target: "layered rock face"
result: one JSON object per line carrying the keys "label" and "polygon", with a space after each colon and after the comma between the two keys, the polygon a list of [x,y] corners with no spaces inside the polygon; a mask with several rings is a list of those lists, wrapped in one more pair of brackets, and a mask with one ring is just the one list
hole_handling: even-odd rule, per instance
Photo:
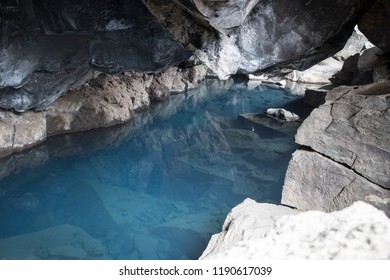
{"label": "layered rock face", "polygon": [[[286,259],[390,259],[390,254],[388,249],[390,246],[390,221],[384,213],[365,203],[358,202],[347,208],[337,212],[327,213],[312,211],[297,214],[287,207],[271,205],[262,203],[258,204],[250,199],[245,201],[233,209],[226,220],[221,233],[213,236],[201,259],[209,260],[246,259],[244,260]],[[251,227],[237,227],[237,225],[249,225],[255,225]],[[269,213],[270,209],[273,214]]]}
{"label": "layered rock face", "polygon": [[339,210],[355,201],[361,200],[370,203],[383,210],[390,216],[390,113],[390,82],[385,82],[358,87],[340,87],[328,93],[325,104],[314,110],[298,130],[296,137],[296,142],[309,148],[296,151],[287,171],[282,198],[282,203],[304,210],[310,210],[314,209],[328,211]]}

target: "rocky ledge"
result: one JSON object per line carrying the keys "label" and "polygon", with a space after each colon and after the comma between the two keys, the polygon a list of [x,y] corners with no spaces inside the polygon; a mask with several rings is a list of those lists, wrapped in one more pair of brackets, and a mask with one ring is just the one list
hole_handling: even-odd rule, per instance
{"label": "rocky ledge", "polygon": [[245,260],[275,259],[390,259],[390,219],[382,212],[363,202],[357,202],[345,209],[331,213],[326,213],[318,211],[311,211],[300,213],[287,207],[254,202],[253,200],[247,199],[231,211],[225,222],[221,233],[214,235],[200,259],[207,260],[247,259]]}
{"label": "rocky ledge", "polygon": [[182,92],[196,88],[199,81],[206,77],[207,68],[202,65],[197,65],[187,68],[170,67],[163,72],[155,74],[149,74],[137,72],[127,72],[117,75],[101,74],[79,88],[68,92],[53,103],[48,109],[39,112],[29,111],[21,114],[10,111],[0,111],[0,156],[6,156],[41,143],[49,136],[63,133],[84,131],[96,128],[110,126],[123,123],[131,119],[138,111],[148,108],[153,101],[160,101],[166,99],[172,94]]}

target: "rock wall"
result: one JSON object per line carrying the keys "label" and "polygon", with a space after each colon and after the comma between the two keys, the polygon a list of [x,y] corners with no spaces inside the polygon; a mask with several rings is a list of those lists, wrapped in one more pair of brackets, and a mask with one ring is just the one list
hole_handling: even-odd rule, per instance
{"label": "rock wall", "polygon": [[207,68],[201,64],[188,68],[171,67],[164,72],[156,74],[146,74],[138,72],[129,72],[119,75],[112,75],[102,74],[86,83],[78,89],[67,92],[45,111],[37,112],[32,111],[20,114],[9,111],[0,111],[0,155],[5,156],[26,149],[43,141],[49,136],[70,132],[85,131],[94,128],[111,126],[129,121],[137,112],[150,106],[151,102],[167,99],[171,94],[193,89],[198,86],[198,82],[206,77]]}
{"label": "rock wall", "polygon": [[[222,232],[213,236],[201,259],[208,260],[254,260],[317,259],[390,259],[390,219],[382,212],[363,202],[357,202],[347,208],[337,212],[327,213],[312,211],[291,215],[292,210],[286,207],[264,204],[258,204],[250,200],[246,200],[232,210],[225,222]],[[253,227],[245,227],[250,224],[256,225]],[[235,225],[244,225],[243,229]],[[273,213],[277,210],[275,214],[270,215],[269,210]]]}
{"label": "rock wall", "polygon": [[390,82],[385,82],[357,87],[340,87],[333,90],[328,93],[325,104],[314,110],[298,130],[296,137],[296,142],[308,148],[302,148],[295,152],[287,172],[283,189],[282,203],[303,210],[315,210],[331,211],[341,209],[355,201],[361,200],[370,203],[383,210],[390,216]]}

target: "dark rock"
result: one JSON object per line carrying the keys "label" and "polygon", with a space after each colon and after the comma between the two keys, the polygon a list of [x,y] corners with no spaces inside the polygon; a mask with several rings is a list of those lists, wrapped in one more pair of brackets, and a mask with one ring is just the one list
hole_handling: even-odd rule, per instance
{"label": "dark rock", "polygon": [[305,105],[315,108],[316,108],[325,103],[325,99],[327,94],[327,91],[319,90],[313,90],[307,89],[305,92],[305,97],[304,102],[305,100]]}
{"label": "dark rock", "polygon": [[92,71],[96,70],[112,74],[127,70],[154,71],[160,71],[169,66],[180,63],[189,58],[190,53],[174,41],[172,37],[156,20],[148,11],[140,0],[130,2],[123,0],[110,1],[110,6],[105,0],[65,1],[19,1],[2,8],[2,42],[0,46],[0,108],[12,108],[18,111],[24,111],[31,108],[42,109],[46,108],[64,92],[68,89],[82,84],[91,78]]}
{"label": "dark rock", "polygon": [[390,2],[387,0],[378,0],[368,11],[360,20],[358,24],[359,28],[370,41],[374,44],[380,48],[385,52],[390,52],[390,16],[389,18],[390,10]]}

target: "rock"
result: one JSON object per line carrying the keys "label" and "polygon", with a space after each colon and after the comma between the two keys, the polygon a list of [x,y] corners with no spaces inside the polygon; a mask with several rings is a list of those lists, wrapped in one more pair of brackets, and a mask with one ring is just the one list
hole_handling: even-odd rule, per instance
{"label": "rock", "polygon": [[247,127],[260,134],[264,133],[273,135],[277,135],[279,132],[293,137],[295,134],[300,123],[294,122],[281,122],[273,118],[267,117],[266,114],[252,113],[246,113],[244,114],[239,114],[238,119]]}
{"label": "rock", "polygon": [[[310,147],[315,151],[349,167],[359,174],[383,188],[390,189],[390,109],[390,82],[373,84],[356,88],[350,87],[339,87],[329,92],[326,98],[326,103],[313,111],[310,116],[303,122],[296,135],[296,143]],[[320,184],[326,184],[325,180]]]}
{"label": "rock", "polygon": [[233,209],[228,215],[223,225],[221,233],[213,235],[210,240],[200,259],[212,259],[214,256],[231,248],[241,241],[248,240],[255,240],[264,236],[266,232],[274,226],[274,221],[285,215],[292,215],[300,212],[284,206],[279,206],[266,203],[257,203],[253,200],[248,198]]}
{"label": "rock", "polygon": [[[242,1],[236,5],[237,1],[211,2],[207,4],[203,1],[176,1],[186,8],[181,10],[178,5],[170,1],[145,0],[145,5],[160,22],[165,27],[172,33],[175,39],[192,52],[220,78],[224,79],[233,74],[248,74],[277,65],[288,66],[299,70],[303,70],[336,53],[344,46],[362,12],[373,4],[368,1],[350,1],[326,3],[303,2],[298,0],[290,1],[287,6],[277,1],[260,1],[256,3],[252,1]],[[227,31],[223,26],[210,23],[214,17],[221,16],[223,21],[226,15],[234,15],[234,28]],[[231,10],[234,5],[244,8],[238,17]],[[206,24],[198,23],[189,16],[187,10],[197,19],[201,18]]]}
{"label": "rock", "polygon": [[375,65],[379,63],[379,60],[383,52],[377,47],[373,47],[364,51],[360,54],[358,53],[346,59],[342,68],[339,72],[335,73],[330,80],[333,84],[340,85],[361,85],[371,83],[374,81],[373,70],[374,72]]}
{"label": "rock", "polygon": [[271,108],[267,109],[267,115],[276,119],[282,122],[287,122],[300,121],[300,117],[297,115],[282,108]]}
{"label": "rock", "polygon": [[327,212],[343,209],[356,201],[364,201],[384,211],[390,218],[390,190],[381,187],[371,182],[362,176],[347,167],[313,151],[297,150],[293,155],[288,168],[286,175],[282,193],[282,203],[296,208],[300,210],[319,210]]}
{"label": "rock", "polygon": [[145,90],[141,79],[137,79],[137,75],[131,76],[126,75],[114,76],[110,76],[103,74],[81,87],[79,90],[71,91],[59,99],[48,109],[46,114],[48,135],[53,135],[68,132],[84,131],[94,128],[110,126],[128,121],[133,116],[135,111],[147,108],[150,104],[149,95]]}
{"label": "rock", "polygon": [[[326,213],[315,211],[306,212],[295,215],[284,213],[277,215],[275,220],[271,220],[268,225],[258,230],[246,227],[245,221],[251,226],[255,223],[261,226],[263,217],[259,216],[260,211],[246,215],[244,213],[237,217],[228,217],[222,233],[212,238],[210,244],[201,258],[208,260],[238,260],[291,259],[295,260],[300,259],[363,259],[367,260],[376,259],[390,259],[390,221],[382,212],[363,202],[356,202],[351,206],[338,212]],[[230,238],[236,235],[240,238]],[[261,203],[257,207],[261,209]],[[236,228],[236,224],[241,225]],[[280,206],[272,206],[275,208]]]}
{"label": "rock", "polygon": [[332,78],[332,75],[336,73],[342,69],[343,63],[339,61],[332,57],[330,57],[307,69],[303,71],[294,70],[285,77],[291,81],[303,83],[326,84],[330,84],[330,78]]}
{"label": "rock", "polygon": [[327,91],[319,90],[313,90],[307,89],[305,92],[305,100],[304,98],[305,105],[315,108],[316,108],[325,103],[326,95],[327,95]]}
{"label": "rock", "polygon": [[24,114],[19,114],[8,111],[0,111],[0,157],[14,153],[33,146],[45,140],[47,135],[46,130],[46,123],[45,114],[42,112],[28,112]]}
{"label": "rock", "polygon": [[390,5],[389,1],[385,0],[379,0],[375,2],[375,3],[361,19],[360,19],[358,24],[359,28],[370,41],[374,44],[380,48],[385,52],[390,52],[390,30],[388,27],[390,24],[389,14],[390,12]]}
{"label": "rock", "polygon": [[8,3],[2,17],[2,38],[6,38],[0,46],[0,54],[2,58],[0,62],[0,108],[12,108],[21,112],[31,108],[45,109],[68,89],[73,88],[89,80],[93,71],[98,71],[113,74],[131,70],[158,72],[170,66],[179,64],[189,58],[191,54],[173,39],[169,32],[165,30],[147,10],[141,0],[137,0],[129,2],[125,0],[114,0],[108,6],[106,0],[87,0],[80,2],[76,0],[60,1],[55,4],[50,0]]}
{"label": "rock", "polygon": [[110,257],[106,254],[106,250],[100,241],[93,238],[80,228],[67,224],[66,224],[42,230],[37,232],[0,239],[0,259],[20,259],[24,260],[41,259],[70,259],[74,260],[79,259],[107,259]]}

